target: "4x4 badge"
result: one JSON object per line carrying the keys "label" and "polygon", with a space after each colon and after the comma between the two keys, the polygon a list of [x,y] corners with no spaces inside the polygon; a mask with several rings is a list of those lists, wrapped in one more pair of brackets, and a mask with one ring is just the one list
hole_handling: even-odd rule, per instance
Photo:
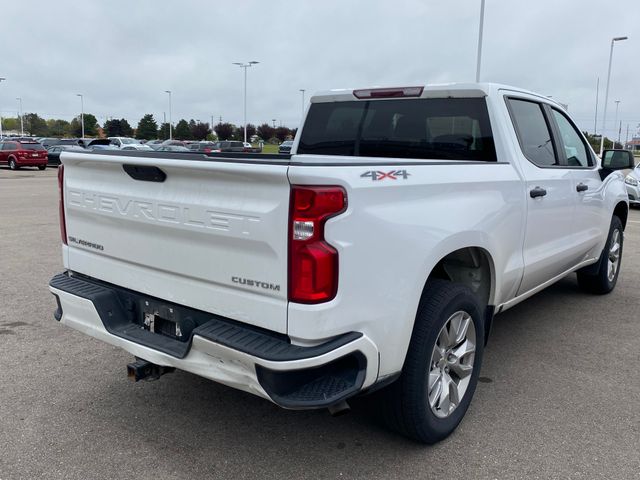
{"label": "4x4 badge", "polygon": [[378,171],[367,171],[359,176],[363,178],[369,177],[373,181],[380,181],[385,179],[396,180],[399,178],[406,180],[411,174],[404,170],[393,170],[388,172]]}

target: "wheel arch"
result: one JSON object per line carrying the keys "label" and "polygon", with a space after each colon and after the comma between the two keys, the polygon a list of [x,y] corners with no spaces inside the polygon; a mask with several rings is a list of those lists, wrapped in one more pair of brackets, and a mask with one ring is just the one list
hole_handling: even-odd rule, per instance
{"label": "wheel arch", "polygon": [[618,216],[619,217],[621,221],[623,226],[623,231],[626,227],[626,225],[628,217],[628,206],[626,202],[621,201],[617,203],[614,209],[613,214],[614,216]]}
{"label": "wheel arch", "polygon": [[485,310],[484,315],[484,340],[486,345],[491,330],[495,309],[496,289],[498,282],[494,258],[487,248],[475,245],[456,248],[441,256],[437,262],[428,273],[423,286],[420,298],[422,299],[426,293],[429,281],[433,279],[442,279],[465,285],[478,297]]}

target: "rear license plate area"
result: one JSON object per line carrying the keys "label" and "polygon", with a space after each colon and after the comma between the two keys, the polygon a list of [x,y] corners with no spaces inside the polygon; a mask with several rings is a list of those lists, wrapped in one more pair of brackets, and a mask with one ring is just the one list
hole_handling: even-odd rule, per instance
{"label": "rear license plate area", "polygon": [[193,319],[189,316],[183,317],[177,309],[155,301],[147,300],[143,300],[141,305],[142,319],[142,328],[156,334],[161,335],[177,340],[187,342],[190,338],[192,331],[196,325]]}

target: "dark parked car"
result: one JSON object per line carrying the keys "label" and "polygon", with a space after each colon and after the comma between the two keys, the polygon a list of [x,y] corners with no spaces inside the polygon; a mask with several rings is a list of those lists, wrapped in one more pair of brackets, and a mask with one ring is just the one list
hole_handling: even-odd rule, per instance
{"label": "dark parked car", "polygon": [[61,139],[57,138],[53,138],[43,137],[45,138],[40,138],[39,143],[41,143],[44,147],[48,149],[49,147],[60,144],[61,140]]}
{"label": "dark parked car", "polygon": [[293,141],[292,140],[288,140],[286,141],[285,141],[281,144],[280,145],[278,149],[278,153],[283,154],[287,154],[291,152],[291,149],[293,145]]}
{"label": "dark parked car", "polygon": [[78,146],[72,145],[54,145],[49,148],[47,152],[48,158],[48,166],[56,166],[60,165],[60,154],[64,151],[84,151],[84,149]]}
{"label": "dark parked car", "polygon": [[242,141],[221,141],[216,143],[216,148],[212,149],[215,151],[226,152],[244,152],[245,148]]}
{"label": "dark parked car", "polygon": [[187,148],[192,152],[201,153],[210,153],[216,149],[216,143],[212,142],[194,142],[189,144]]}
{"label": "dark parked car", "polygon": [[0,145],[0,164],[5,164],[9,166],[11,170],[16,170],[24,166],[35,166],[42,171],[47,167],[47,150],[39,143],[31,141],[4,140]]}

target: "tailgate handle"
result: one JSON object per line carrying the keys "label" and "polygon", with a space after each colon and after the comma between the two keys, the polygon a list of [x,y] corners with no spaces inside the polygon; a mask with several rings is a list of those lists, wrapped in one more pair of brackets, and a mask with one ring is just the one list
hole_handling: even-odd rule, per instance
{"label": "tailgate handle", "polygon": [[131,177],[136,180],[154,182],[164,182],[166,179],[166,173],[159,168],[154,166],[143,166],[139,165],[123,164],[123,168],[126,173]]}

